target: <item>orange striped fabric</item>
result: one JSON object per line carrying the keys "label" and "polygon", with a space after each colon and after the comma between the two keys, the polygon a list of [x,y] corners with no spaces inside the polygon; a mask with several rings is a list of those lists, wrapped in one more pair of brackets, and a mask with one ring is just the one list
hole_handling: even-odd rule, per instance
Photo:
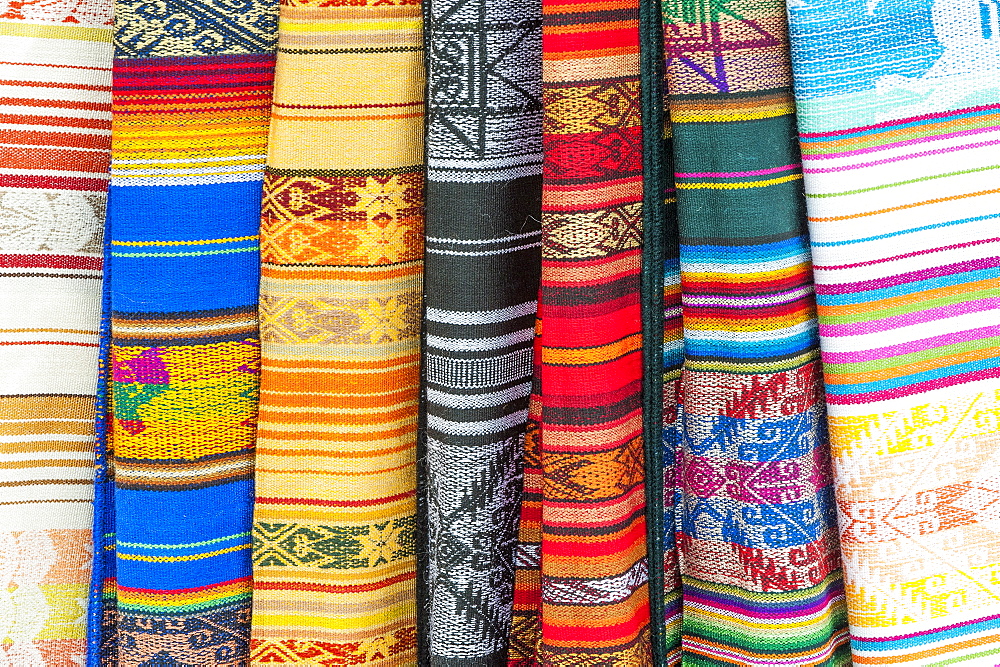
{"label": "orange striped fabric", "polygon": [[415,453],[418,409],[423,213],[423,77],[420,5],[412,0],[360,0],[352,4],[290,0],[282,3],[270,147],[262,215],[262,268],[260,310],[263,360],[256,471],[252,656],[253,662],[315,664],[400,665],[416,663]]}

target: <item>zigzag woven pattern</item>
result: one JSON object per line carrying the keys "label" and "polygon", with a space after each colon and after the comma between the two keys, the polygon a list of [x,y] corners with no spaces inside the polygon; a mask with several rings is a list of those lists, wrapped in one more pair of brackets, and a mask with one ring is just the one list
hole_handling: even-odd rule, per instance
{"label": "zigzag woven pattern", "polygon": [[354,3],[296,0],[282,3],[274,107],[262,219],[263,264],[261,290],[262,382],[254,512],[253,662],[335,665],[410,665],[416,663],[416,449],[419,386],[423,229],[423,117],[424,87],[421,4],[413,0],[360,0]]}
{"label": "zigzag woven pattern", "polygon": [[673,134],[685,355],[677,483],[681,504],[676,513],[680,572],[683,581],[682,646],[684,664],[847,664],[846,627],[817,354],[816,326],[795,132],[784,9],[779,3],[753,0],[718,3],[701,0],[669,0],[663,3],[668,97]]}
{"label": "zigzag woven pattern", "polygon": [[91,572],[94,424],[101,290],[101,241],[105,210],[110,139],[111,1],[87,2],[0,2],[0,174],[0,545],[0,665],[32,665],[80,664],[85,655],[85,617],[88,583]]}
{"label": "zigzag woven pattern", "polygon": [[111,346],[106,378],[111,400],[106,446],[113,459],[113,489],[100,489],[96,528],[105,536],[107,557],[95,578],[104,580],[104,627],[92,627],[91,664],[142,665],[186,663],[241,666],[247,661],[250,612],[250,516],[259,362],[256,315],[258,266],[257,226],[273,67],[273,5],[260,1],[162,4],[157,13],[137,0],[116,2],[112,169],[107,237],[108,282]]}
{"label": "zigzag woven pattern", "polygon": [[543,0],[543,131],[542,268],[536,353],[537,377],[525,454],[525,479],[510,665],[647,665],[650,659],[642,424],[642,342],[639,286],[642,234],[642,133],[639,104],[638,3],[577,3]]}

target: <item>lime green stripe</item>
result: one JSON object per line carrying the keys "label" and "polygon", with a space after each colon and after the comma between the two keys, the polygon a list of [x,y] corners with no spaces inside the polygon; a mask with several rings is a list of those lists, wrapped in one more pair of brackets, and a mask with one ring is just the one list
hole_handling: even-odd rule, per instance
{"label": "lime green stripe", "polygon": [[1000,347],[1000,336],[996,336],[972,341],[966,341],[881,359],[863,362],[841,363],[824,363],[824,367],[830,372],[835,374],[868,372],[907,365],[921,361],[930,360],[954,354],[987,348]]}
{"label": "lime green stripe", "polygon": [[1000,648],[998,648],[973,654],[951,658],[946,660],[930,663],[928,663],[926,667],[941,667],[947,665],[958,663],[1000,653]]}
{"label": "lime green stripe", "polygon": [[819,324],[846,324],[868,322],[879,320],[894,316],[924,311],[937,307],[986,299],[1000,296],[1000,287],[996,287],[927,300],[917,300],[911,303],[894,307],[865,312],[857,315],[840,315],[836,316],[824,315],[819,316]]}
{"label": "lime green stripe", "polygon": [[0,22],[0,36],[64,39],[83,41],[104,42],[108,43],[112,42],[112,29],[61,25],[45,25],[16,22]]}
{"label": "lime green stripe", "polygon": [[958,171],[942,174],[917,178],[866,188],[845,191],[841,192],[820,194],[806,194],[806,198],[826,198],[870,192],[915,183],[954,176],[987,171],[996,169],[1000,169],[1000,165],[995,165],[978,168]]}
{"label": "lime green stripe", "polygon": [[252,533],[248,531],[232,535],[205,541],[183,544],[173,544],[169,545],[126,542],[117,542],[118,546],[137,548],[162,549],[174,549],[189,548],[209,545],[231,540],[237,538],[249,537]]}
{"label": "lime green stripe", "polygon": [[214,255],[250,252],[257,252],[259,249],[258,245],[253,247],[233,249],[227,249],[197,252],[167,253],[110,253],[114,257],[184,257]]}

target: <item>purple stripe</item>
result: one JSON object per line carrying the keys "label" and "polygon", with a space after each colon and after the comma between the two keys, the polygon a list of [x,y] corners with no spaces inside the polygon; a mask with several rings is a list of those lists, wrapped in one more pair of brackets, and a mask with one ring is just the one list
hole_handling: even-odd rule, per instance
{"label": "purple stripe", "polygon": [[1000,267],[1000,257],[995,256],[970,260],[876,279],[851,283],[815,284],[815,291],[816,295],[827,295],[848,294],[889,287],[970,271]]}
{"label": "purple stripe", "polygon": [[904,397],[927,392],[936,389],[945,388],[980,380],[1000,377],[1000,366],[979,371],[971,372],[940,378],[917,384],[912,384],[897,388],[873,392],[845,395],[827,394],[826,399],[829,404],[848,405],[858,405]]}
{"label": "purple stripe", "polygon": [[889,358],[952,344],[966,342],[1000,336],[1000,324],[932,337],[895,345],[867,350],[847,352],[831,352],[822,354],[824,362],[832,364],[847,363],[857,363]]}
{"label": "purple stripe", "polygon": [[[957,146],[926,151],[873,161],[829,168],[804,168],[803,172],[808,174],[815,173],[833,173],[881,165],[905,160],[978,148],[982,147],[1000,145],[1000,139]],[[803,161],[808,162],[808,156],[803,156]]]}
{"label": "purple stripe", "polygon": [[[972,247],[985,244],[1000,242],[1000,236],[995,238],[983,239],[940,247],[931,248],[893,256],[851,264],[839,265],[823,265],[813,264],[814,270],[837,270],[862,267],[863,266],[871,266],[883,263],[905,259],[917,256],[961,248]],[[990,193],[997,191],[987,191]]]}
{"label": "purple stripe", "polygon": [[675,172],[675,176],[680,178],[703,177],[718,177],[722,178],[729,177],[745,177],[772,174],[800,167],[800,163],[793,164],[761,170],[738,172]]}
{"label": "purple stripe", "polygon": [[872,147],[837,153],[803,153],[803,160],[834,159],[889,150],[909,145],[913,145],[965,136],[971,136],[1000,130],[1000,126],[991,126],[944,134],[918,138]]}
{"label": "purple stripe", "polygon": [[885,318],[846,324],[823,324],[821,317],[819,327],[820,336],[834,337],[867,334],[895,329],[931,321],[935,321],[970,313],[983,312],[1000,308],[1000,297],[990,297],[932,308]]}

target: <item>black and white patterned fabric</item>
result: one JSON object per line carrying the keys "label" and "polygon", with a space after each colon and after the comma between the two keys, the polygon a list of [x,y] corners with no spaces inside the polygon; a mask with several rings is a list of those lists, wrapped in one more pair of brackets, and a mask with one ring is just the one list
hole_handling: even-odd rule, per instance
{"label": "black and white patterned fabric", "polygon": [[426,636],[425,658],[433,667],[487,667],[505,665],[512,611],[513,561],[521,493],[521,455],[531,383],[533,335],[540,265],[541,135],[541,1],[426,0],[425,23],[428,57],[427,197],[425,287],[423,481],[428,549],[423,599]]}

